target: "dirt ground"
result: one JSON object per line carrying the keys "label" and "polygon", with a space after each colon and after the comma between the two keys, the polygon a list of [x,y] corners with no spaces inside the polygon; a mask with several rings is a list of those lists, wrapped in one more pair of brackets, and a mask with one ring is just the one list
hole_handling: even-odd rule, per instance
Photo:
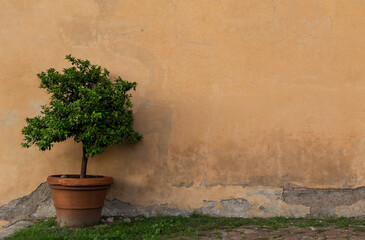
{"label": "dirt ground", "polygon": [[209,232],[206,236],[200,238],[201,240],[216,239],[230,240],[247,239],[265,240],[278,239],[297,240],[301,239],[312,240],[312,239],[319,240],[330,240],[328,239],[344,240],[348,239],[355,240],[365,240],[365,232],[361,231],[357,231],[352,229],[337,229],[334,227],[317,228],[313,227],[295,227],[281,228],[276,230],[263,228],[257,228],[254,226],[249,226],[242,228],[237,228],[230,231],[221,230]]}

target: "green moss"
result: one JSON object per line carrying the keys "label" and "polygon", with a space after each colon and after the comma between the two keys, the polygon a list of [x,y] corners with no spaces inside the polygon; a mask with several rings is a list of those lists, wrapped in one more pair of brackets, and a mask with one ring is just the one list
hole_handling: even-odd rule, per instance
{"label": "green moss", "polygon": [[278,235],[273,236],[273,240],[274,239],[284,236],[282,234],[278,234]]}

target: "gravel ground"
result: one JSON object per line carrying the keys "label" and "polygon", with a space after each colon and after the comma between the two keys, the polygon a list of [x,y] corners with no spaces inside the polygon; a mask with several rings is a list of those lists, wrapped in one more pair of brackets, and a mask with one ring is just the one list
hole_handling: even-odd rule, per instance
{"label": "gravel ground", "polygon": [[309,227],[300,228],[302,227],[295,227],[281,228],[276,230],[264,228],[258,228],[254,226],[248,226],[243,228],[237,228],[230,231],[221,230],[217,231],[212,231],[208,232],[206,236],[200,238],[201,240],[216,239],[230,240],[243,239],[269,240],[274,239],[279,239],[294,240],[305,239],[309,240],[313,239],[318,240],[330,240],[328,239],[344,240],[348,239],[355,240],[365,240],[365,232],[361,231],[365,229],[362,229],[359,231],[347,229],[337,229],[334,227],[319,228]]}

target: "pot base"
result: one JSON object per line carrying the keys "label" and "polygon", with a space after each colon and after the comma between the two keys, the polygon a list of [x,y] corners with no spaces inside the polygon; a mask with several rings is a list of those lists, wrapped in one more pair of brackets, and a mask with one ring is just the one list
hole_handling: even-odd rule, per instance
{"label": "pot base", "polygon": [[57,220],[58,223],[60,227],[65,227],[63,226],[72,227],[89,227],[94,226],[98,224],[101,216],[101,212],[102,208],[98,209],[76,210],[77,209],[70,210],[66,209],[62,209],[56,208]]}

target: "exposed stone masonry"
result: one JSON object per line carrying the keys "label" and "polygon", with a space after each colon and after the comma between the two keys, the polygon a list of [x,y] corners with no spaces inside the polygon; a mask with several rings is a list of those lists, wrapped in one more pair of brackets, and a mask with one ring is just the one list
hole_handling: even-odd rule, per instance
{"label": "exposed stone masonry", "polygon": [[[349,189],[325,189],[287,188],[279,191],[264,187],[257,190],[247,192],[247,199],[241,198],[223,199],[219,202],[214,201],[204,200],[201,207],[196,209],[183,209],[175,207],[170,207],[166,204],[147,206],[141,206],[135,205],[115,199],[111,200],[106,200],[102,215],[106,217],[132,217],[142,215],[146,216],[167,215],[182,215],[187,216],[192,213],[197,213],[215,216],[240,217],[267,217],[276,216],[299,217],[337,217],[341,216],[350,217],[365,217],[365,188]],[[55,216],[55,212],[51,190],[46,183],[42,183],[35,191],[28,195],[14,200],[0,207],[0,220],[15,222],[21,220],[28,220],[37,219]]]}

